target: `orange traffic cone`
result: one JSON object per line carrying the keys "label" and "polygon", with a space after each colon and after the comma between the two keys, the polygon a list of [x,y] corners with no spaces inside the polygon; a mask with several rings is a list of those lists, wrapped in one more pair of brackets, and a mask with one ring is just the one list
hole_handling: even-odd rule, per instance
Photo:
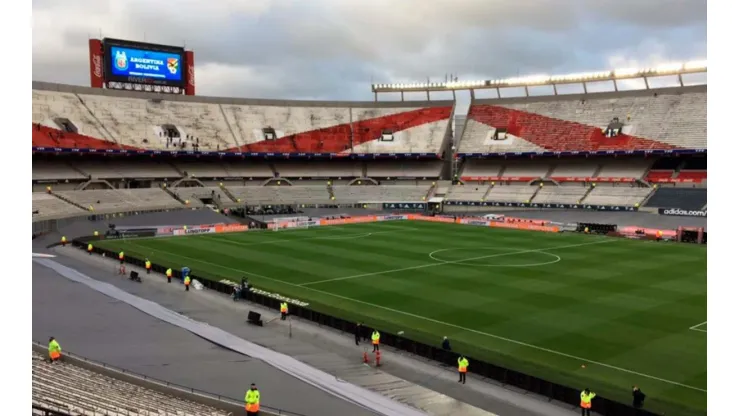
{"label": "orange traffic cone", "polygon": [[369,362],[367,351],[364,351],[363,354],[363,363],[368,364],[366,363],[370,363]]}

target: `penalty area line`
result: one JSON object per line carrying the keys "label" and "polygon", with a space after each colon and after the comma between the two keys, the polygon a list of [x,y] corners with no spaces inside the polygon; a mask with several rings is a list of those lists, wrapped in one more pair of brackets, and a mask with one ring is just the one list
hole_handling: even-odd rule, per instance
{"label": "penalty area line", "polygon": [[202,260],[196,259],[159,249],[151,249],[171,256],[185,259],[191,262],[205,264],[226,270],[229,270],[304,290],[308,290],[336,298],[384,310],[406,316],[448,327],[518,345],[524,347],[575,360],[581,363],[587,363],[622,372],[689,389],[706,393],[708,390],[697,387],[624,368],[562,352],[497,335],[488,333],[454,324],[376,304],[309,287],[262,275]]}
{"label": "penalty area line", "polygon": [[700,329],[699,327],[706,325],[707,325],[707,321],[703,321],[705,322],[700,323],[689,328],[691,330],[700,332],[707,333],[707,329]]}

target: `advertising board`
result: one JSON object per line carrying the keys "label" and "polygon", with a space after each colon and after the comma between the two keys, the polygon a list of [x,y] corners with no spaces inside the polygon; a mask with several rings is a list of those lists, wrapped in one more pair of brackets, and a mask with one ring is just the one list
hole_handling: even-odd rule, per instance
{"label": "advertising board", "polygon": [[660,215],[675,216],[700,217],[707,217],[707,210],[687,210],[679,208],[660,208],[658,211]]}

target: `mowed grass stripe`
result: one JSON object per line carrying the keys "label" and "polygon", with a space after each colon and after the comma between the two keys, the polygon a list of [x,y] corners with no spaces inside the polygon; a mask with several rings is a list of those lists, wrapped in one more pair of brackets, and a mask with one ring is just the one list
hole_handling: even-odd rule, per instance
{"label": "mowed grass stripe", "polygon": [[[167,240],[204,241],[192,244],[188,260],[180,248],[158,253],[152,260],[158,263],[185,263],[195,270],[204,269],[209,276],[233,278],[251,273],[260,287],[308,300],[316,307],[353,319],[360,319],[389,331],[404,329],[410,337],[437,344],[442,334],[452,337],[456,349],[540,376],[579,387],[585,383],[604,392],[618,394],[624,383],[635,384],[636,373],[642,373],[640,384],[651,391],[651,404],[679,415],[684,409],[702,409],[707,399],[703,388],[706,384],[706,339],[696,338],[697,332],[687,328],[706,319],[706,279],[698,265],[706,264],[706,251],[693,247],[650,244],[624,240],[611,244],[584,246],[556,253],[564,260],[544,268],[485,268],[445,265],[406,271],[399,276],[380,275],[337,282],[316,288],[294,286],[315,277],[305,272],[286,282],[277,276],[283,272],[270,261],[286,262],[296,255],[292,245],[311,245],[299,251],[316,256],[312,262],[323,268],[322,277],[340,276],[345,271],[333,269],[329,256],[321,257],[316,252],[341,250],[342,257],[355,258],[352,268],[367,272],[386,270],[387,264],[401,265],[429,261],[428,252],[447,247],[469,247],[473,256],[489,254],[476,248],[483,246],[531,249],[595,241],[593,236],[547,234],[412,222],[413,231],[344,240],[307,240],[282,244],[272,244],[272,253],[259,243],[258,256],[273,255],[271,260],[261,263],[244,255],[244,249],[227,255],[197,252],[218,238],[256,241],[253,233],[130,242],[152,244],[152,249],[163,249]],[[665,366],[665,360],[654,360],[658,350],[687,336],[705,347],[666,354],[683,358],[680,365]],[[303,230],[286,233],[260,233],[259,237],[290,236],[297,239],[324,234]],[[363,224],[336,235],[375,231],[374,224]],[[586,357],[600,363],[581,370],[578,357]],[[526,346],[511,341],[545,338]],[[146,247],[128,246],[131,254]],[[685,329],[678,329],[686,318],[691,320]],[[554,353],[532,348],[538,346],[553,349]],[[563,321],[581,319],[571,327]],[[494,338],[501,333],[513,339]],[[694,311],[703,316],[689,318]],[[678,265],[669,268],[666,261]],[[582,356],[572,351],[586,352]]]}

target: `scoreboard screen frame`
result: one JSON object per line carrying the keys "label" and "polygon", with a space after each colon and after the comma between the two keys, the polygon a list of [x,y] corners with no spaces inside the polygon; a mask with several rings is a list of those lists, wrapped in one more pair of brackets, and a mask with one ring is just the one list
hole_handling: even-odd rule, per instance
{"label": "scoreboard screen frame", "polygon": [[[104,83],[114,82],[157,85],[184,88],[187,82],[187,76],[186,69],[188,64],[184,47],[180,47],[140,42],[108,38],[102,40],[103,51],[104,71]],[[113,74],[113,66],[115,63],[115,58],[112,53],[113,47],[145,52],[156,52],[177,55],[179,58],[179,64],[180,80],[163,79],[145,76],[138,76]]]}

